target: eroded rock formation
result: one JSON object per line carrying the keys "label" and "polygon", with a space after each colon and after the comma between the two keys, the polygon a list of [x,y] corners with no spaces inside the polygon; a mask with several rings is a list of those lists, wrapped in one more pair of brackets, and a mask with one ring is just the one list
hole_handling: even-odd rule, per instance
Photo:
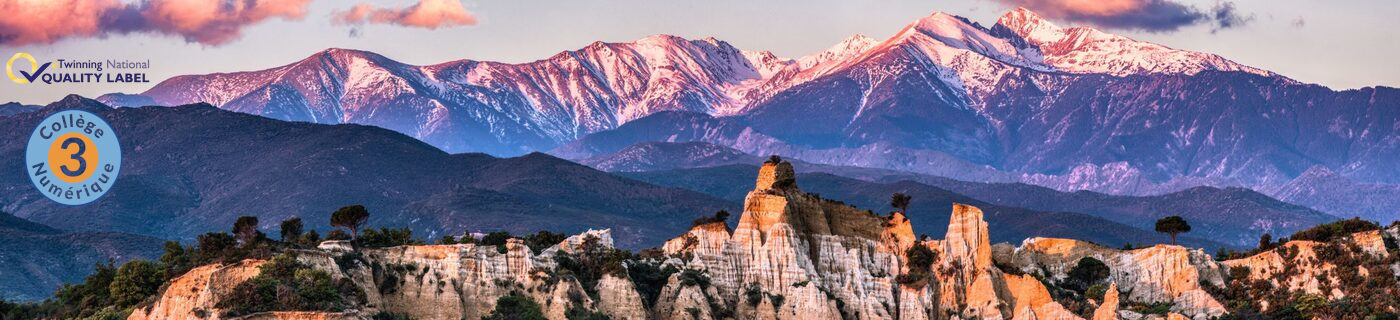
{"label": "eroded rock formation", "polygon": [[[587,286],[575,276],[558,272],[562,254],[581,255],[586,242],[611,248],[610,231],[590,231],[535,254],[518,239],[501,246],[480,246],[473,244],[404,246],[378,249],[354,248],[343,242],[325,242],[319,249],[298,251],[298,260],[341,279],[350,279],[366,293],[366,302],[358,309],[338,313],[274,312],[250,315],[257,319],[329,319],[364,318],[384,311],[420,319],[479,319],[492,311],[498,298],[512,294],[526,295],[540,305],[548,319],[563,319],[570,308],[600,312],[616,319],[1062,319],[1215,318],[1227,311],[1206,289],[1224,286],[1230,267],[1249,266],[1251,277],[1272,278],[1289,259],[1309,259],[1309,243],[1291,242],[1284,246],[1298,249],[1296,254],[1271,251],[1244,259],[1217,262],[1201,250],[1164,245],[1132,250],[1117,250],[1074,239],[1028,238],[1018,247],[988,241],[996,226],[988,226],[979,208],[955,203],[946,234],[940,241],[916,237],[903,212],[880,215],[800,191],[790,163],[765,163],[734,230],[722,222],[704,223],[659,246],[663,255],[644,258],[648,263],[680,270],[656,281],[658,288],[647,293],[626,272],[605,274]],[[260,261],[249,260],[238,264],[202,266],[174,280],[152,306],[137,309],[130,319],[220,319],[220,312],[213,306],[228,289],[256,275]],[[1109,270],[1100,299],[1078,297],[1074,311],[1062,304],[1065,290],[1057,287],[1082,258],[1101,260]],[[1278,284],[1309,292],[1322,292],[1316,278],[1331,268],[1322,264]],[[1375,231],[1351,237],[1367,252],[1386,255],[1385,235]],[[1147,317],[1126,307],[1169,303],[1171,312]],[[636,268],[628,261],[623,268]]]}

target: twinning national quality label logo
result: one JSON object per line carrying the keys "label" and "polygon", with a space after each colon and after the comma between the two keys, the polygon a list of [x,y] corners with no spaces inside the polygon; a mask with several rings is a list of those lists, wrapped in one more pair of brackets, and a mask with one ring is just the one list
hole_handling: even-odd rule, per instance
{"label": "twinning national quality label logo", "polygon": [[121,149],[116,135],[108,123],[95,114],[80,110],[63,110],[48,116],[36,127],[29,140],[26,155],[26,172],[40,192],[50,199],[61,204],[74,206],[86,204],[94,201],[109,191],[116,179],[121,166]]}
{"label": "twinning national quality label logo", "polygon": [[[15,54],[6,61],[6,75],[14,82],[20,84],[36,83],[51,84],[121,83],[149,83],[145,70],[150,68],[150,60],[130,60],[114,59],[100,60],[58,59],[40,64],[36,58],[26,53],[21,52]],[[24,62],[28,62],[30,71],[24,71]],[[15,68],[18,61],[19,67]]]}
{"label": "twinning national quality label logo", "polygon": [[[21,52],[16,54],[9,59],[6,64],[6,68],[7,76],[13,81],[17,83],[29,83],[35,81],[51,63],[44,63],[42,70],[39,66],[36,60],[29,54]],[[19,71],[24,77],[15,77],[14,64],[19,58],[25,58],[30,64],[33,74],[23,71]]]}

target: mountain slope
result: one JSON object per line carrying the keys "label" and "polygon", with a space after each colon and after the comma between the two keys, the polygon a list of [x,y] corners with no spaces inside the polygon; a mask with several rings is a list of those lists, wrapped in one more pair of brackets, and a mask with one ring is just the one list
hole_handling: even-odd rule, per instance
{"label": "mountain slope", "polygon": [[1400,197],[1395,197],[1400,191],[1400,185],[1394,184],[1368,183],[1357,182],[1320,166],[1312,168],[1285,184],[1265,191],[1280,199],[1344,217],[1364,217],[1385,224],[1400,219]]}
{"label": "mountain slope", "polygon": [[[108,195],[85,207],[63,207],[41,197],[21,172],[0,172],[0,188],[11,191],[0,196],[3,208],[29,220],[69,230],[116,230],[171,239],[188,239],[205,232],[226,229],[239,215],[259,215],[265,232],[273,233],[278,221],[295,216],[305,218],[308,226],[325,230],[329,213],[344,205],[363,204],[371,211],[370,225],[413,227],[429,239],[446,232],[506,230],[529,233],[541,229],[574,232],[606,226],[620,231],[619,244],[630,248],[652,245],[683,230],[693,218],[724,208],[735,209],[733,203],[689,191],[660,187],[618,177],[543,154],[532,154],[516,158],[497,158],[481,154],[449,154],[406,136],[379,128],[357,125],[326,125],[280,121],[197,105],[168,108],[107,108],[93,101],[71,96],[38,112],[0,119],[5,128],[31,128],[53,109],[80,108],[92,110],[105,118],[121,136],[124,157],[122,174]],[[19,162],[28,129],[3,131],[0,161]]]}
{"label": "mountain slope", "polygon": [[8,103],[0,104],[0,116],[8,116],[33,111],[37,107],[24,105],[14,102],[10,102]]}
{"label": "mountain slope", "polygon": [[[1023,8],[1006,13],[989,28],[961,17],[938,12],[915,21],[882,41],[857,35],[814,55],[787,60],[766,52],[741,50],[716,39],[689,40],[662,35],[627,43],[597,43],[534,62],[515,64],[462,60],[427,66],[407,65],[373,53],[331,49],[286,66],[260,71],[175,77],[142,94],[161,105],[206,101],[225,109],[290,120],[369,124],[400,132],[450,152],[473,151],[512,156],[542,149],[575,160],[613,152],[637,143],[703,141],[757,155],[777,153],[814,163],[893,169],[985,182],[1028,182],[1059,189],[1142,195],[1179,191],[1202,185],[1274,190],[1318,165],[1359,183],[1400,185],[1400,89],[1381,87],[1339,91],[1302,83],[1213,54],[1175,49],[1083,27],[1061,28]],[[138,97],[113,95],[108,101],[143,101]],[[1394,214],[1379,213],[1366,218],[1394,221]],[[1400,207],[1386,207],[1381,212],[1400,212]]]}
{"label": "mountain slope", "polygon": [[[182,76],[169,79],[140,94],[161,105],[176,105],[206,102],[226,109],[279,119],[331,124],[352,123],[375,125],[407,134],[451,152],[472,151],[511,155],[546,149],[588,133],[606,129],[654,112],[672,110],[715,112],[737,108],[743,88],[794,63],[765,52],[744,52],[716,39],[689,40],[660,34],[630,43],[594,43],[580,50],[565,52],[535,62],[516,64],[462,60],[427,66],[409,65],[369,52],[331,48],[289,65],[260,71]],[[132,96],[110,95],[99,98],[108,102],[135,100]]]}
{"label": "mountain slope", "polygon": [[19,218],[0,211],[0,299],[12,301],[33,301],[48,298],[63,284],[78,282],[92,272],[94,265],[114,262],[118,264],[133,258],[154,259],[160,254],[162,241],[155,238],[115,232],[66,232]]}
{"label": "mountain slope", "polygon": [[765,161],[760,157],[746,154],[733,149],[703,142],[666,143],[662,142],[643,142],[609,154],[580,160],[579,163],[608,172],[635,172],[704,167],[733,164],[746,164],[761,163]]}
{"label": "mountain slope", "polygon": [[1205,71],[1239,71],[1265,76],[1277,76],[1274,73],[1236,63],[1214,54],[1174,49],[1152,43],[1138,41],[1122,36],[1106,33],[1089,27],[1062,28],[1024,8],[1017,8],[1001,16],[991,29],[991,33],[1011,39],[1024,47],[1034,48],[1040,52],[1045,64],[1052,66],[1057,70],[1078,73],[1096,73],[1120,76],[1156,74],[1195,74]]}

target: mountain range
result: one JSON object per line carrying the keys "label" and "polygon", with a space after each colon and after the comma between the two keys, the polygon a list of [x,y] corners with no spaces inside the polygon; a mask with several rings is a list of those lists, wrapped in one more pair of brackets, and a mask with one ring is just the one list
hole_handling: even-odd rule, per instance
{"label": "mountain range", "polygon": [[[541,153],[502,159],[479,153],[450,154],[393,131],[362,125],[327,125],[281,121],[198,105],[163,108],[110,108],[97,101],[71,96],[35,111],[0,118],[0,126],[30,128],[52,110],[85,109],[103,116],[123,138],[123,173],[108,195],[85,207],[64,207],[42,198],[20,172],[0,173],[0,208],[29,221],[66,230],[87,231],[114,231],[187,241],[202,233],[227,229],[239,215],[259,216],[263,230],[272,235],[279,220],[301,216],[311,228],[326,230],[328,214],[343,205],[363,204],[372,212],[369,225],[412,227],[428,240],[444,234],[506,230],[518,233],[548,230],[573,233],[604,226],[618,231],[618,244],[632,249],[652,246],[685,230],[692,219],[723,209],[737,211],[743,191],[718,192],[693,185],[694,181],[741,187],[732,180],[749,179],[761,160],[711,169],[652,171],[644,175],[615,175]],[[1119,223],[1140,224],[1140,220],[1112,218],[1127,212],[1148,215],[1146,210],[1105,210],[1081,212],[1087,206],[1052,206],[1030,201],[1007,205],[977,199],[1006,197],[997,186],[973,183],[973,188],[945,182],[939,186],[910,182],[919,192],[918,202],[939,208],[953,202],[983,204],[994,218],[1034,224],[1002,234],[1006,241],[1049,235],[1078,238],[1116,245],[1129,242],[1156,242],[1160,240],[1140,226],[1128,227]],[[859,200],[862,207],[880,209],[891,192],[910,189],[904,181],[870,182],[827,174],[806,179],[814,185],[810,189]],[[1299,207],[1273,214],[1282,227],[1331,220],[1328,216]],[[903,173],[890,170],[837,167],[799,163],[816,169],[859,176],[874,181]],[[11,158],[21,155],[23,130],[8,130],[0,147]],[[1260,230],[1248,230],[1253,221],[1221,223],[1251,238]],[[1039,187],[1041,202],[1054,202],[1071,196]],[[1197,245],[1210,248],[1241,245],[1211,236]],[[937,234],[944,230],[915,230]]]}
{"label": "mountain range", "polygon": [[[619,230],[619,245],[634,248],[652,245],[685,230],[691,219],[723,209],[738,209],[735,203],[689,191],[652,185],[618,177],[538,152],[514,158],[498,158],[478,153],[450,154],[394,131],[362,125],[325,125],[282,121],[197,105],[163,108],[112,108],[76,95],[31,112],[0,118],[0,124],[7,128],[32,128],[50,112],[63,109],[87,109],[105,118],[121,136],[124,160],[121,174],[108,194],[87,206],[65,207],[42,197],[21,170],[0,173],[0,208],[26,220],[70,231],[115,231],[188,241],[199,234],[227,229],[239,215],[259,216],[263,231],[273,235],[278,222],[291,217],[303,217],[308,227],[328,231],[329,214],[342,206],[362,203],[371,213],[369,224],[388,227],[412,227],[428,240],[442,235],[505,230],[519,233],[549,230],[572,233],[603,226]],[[0,131],[0,160],[20,164],[28,129]]]}
{"label": "mountain range", "polygon": [[505,157],[543,150],[573,160],[602,155],[593,151],[652,141],[703,141],[760,156],[776,153],[813,163],[901,170],[981,182],[1026,182],[1065,191],[1086,190],[1125,195],[1165,194],[1198,186],[1247,187],[1333,214],[1385,221],[1396,220],[1400,207],[1385,200],[1338,206],[1330,202],[1348,198],[1344,191],[1313,186],[1309,170],[1331,172],[1330,179],[1377,190],[1395,190],[1400,183],[1400,90],[1384,86],[1338,91],[1232,61],[1218,55],[1176,49],[1084,27],[1060,27],[1026,9],[1015,9],[988,27],[957,16],[938,12],[913,22],[884,40],[856,35],[810,57],[784,58],[765,51],[743,50],[713,38],[690,40],[664,34],[626,43],[597,43],[540,60],[514,64],[464,59],[423,66],[405,64],[371,52],[331,48],[285,66],[265,70],[173,77],[140,94],[108,94],[98,100],[120,106],[208,103],[220,108],[284,120],[375,125],[405,134],[449,152],[482,152]]}
{"label": "mountain range", "polygon": [[[751,178],[762,160],[706,143],[656,144],[657,149],[685,151],[692,148],[726,150],[745,164],[707,169],[682,169],[709,161],[669,165],[675,171],[651,171],[641,175],[608,173],[539,152],[505,159],[479,153],[450,154],[406,135],[376,127],[350,124],[331,125],[283,121],[219,109],[203,104],[172,107],[115,108],[75,95],[50,104],[0,118],[0,131],[0,162],[19,163],[28,129],[56,110],[83,109],[102,116],[122,136],[123,172],[107,195],[84,207],[62,206],[43,198],[20,169],[0,174],[0,209],[15,215],[0,215],[0,259],[6,262],[0,280],[0,298],[27,300],[46,296],[60,285],[82,279],[95,263],[158,256],[161,238],[187,242],[200,234],[227,230],[239,216],[259,216],[260,230],[275,236],[279,221],[300,216],[309,228],[327,231],[329,213],[344,205],[363,204],[371,211],[370,227],[412,227],[418,239],[435,239],[441,235],[506,230],[519,234],[538,231],[575,232],[606,227],[616,231],[618,245],[629,249],[652,247],[688,229],[692,220],[722,209],[739,212],[745,181]],[[1116,219],[1110,215],[1150,210],[1111,207],[1091,212],[1078,212],[1091,206],[1050,207],[1032,202],[983,201],[999,194],[994,187],[959,189],[909,181],[870,182],[826,174],[802,176],[805,189],[839,196],[865,208],[883,209],[891,192],[905,192],[915,196],[915,208],[930,208],[932,213],[912,215],[909,219],[922,222],[946,219],[946,207],[954,202],[982,205],[990,219],[1007,225],[994,239],[1009,243],[1036,236],[1067,237],[1111,245],[1158,243],[1167,239],[1140,226],[1139,220]],[[1240,247],[1233,237],[1222,242],[1210,226],[1185,236],[1182,243],[1205,248]],[[873,180],[906,172],[800,163],[799,166],[857,175]],[[1302,221],[1310,211],[1296,208],[1272,211],[1245,210],[1224,212],[1266,212],[1283,221]],[[1221,222],[1221,226],[1254,236],[1241,219]],[[1078,200],[1042,187],[1042,201]],[[910,231],[938,235],[945,224],[929,223]],[[1189,197],[1169,200],[1185,204],[1185,213],[1198,213]],[[706,181],[730,189],[712,189],[694,184]]]}

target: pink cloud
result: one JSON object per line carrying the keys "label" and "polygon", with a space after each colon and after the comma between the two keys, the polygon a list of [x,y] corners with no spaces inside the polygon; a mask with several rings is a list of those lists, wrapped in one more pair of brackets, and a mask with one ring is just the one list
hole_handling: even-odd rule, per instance
{"label": "pink cloud", "polygon": [[147,0],[126,4],[113,0],[0,0],[0,11],[8,14],[0,18],[0,44],[17,45],[36,43],[50,43],[67,38],[101,37],[110,34],[149,33],[179,36],[187,41],[211,45],[223,44],[238,38],[243,27],[273,18],[296,20],[304,18],[309,0]]}
{"label": "pink cloud", "polygon": [[5,12],[0,17],[0,44],[50,43],[63,38],[73,36],[91,36],[99,33],[100,17],[103,13],[123,5],[115,0],[0,0],[0,12]]}
{"label": "pink cloud", "polygon": [[403,26],[433,29],[477,24],[476,18],[469,12],[465,8],[459,0],[422,0],[418,3],[405,8],[376,8],[371,5],[363,3],[358,4],[347,11],[342,11],[335,13],[333,21],[337,23],[350,24],[374,23],[381,24],[393,24]]}
{"label": "pink cloud", "polygon": [[150,0],[142,12],[153,29],[181,35],[189,41],[210,44],[222,44],[239,37],[244,26],[256,23],[272,18],[281,18],[291,20],[301,20],[305,15],[307,6],[311,0]]}

